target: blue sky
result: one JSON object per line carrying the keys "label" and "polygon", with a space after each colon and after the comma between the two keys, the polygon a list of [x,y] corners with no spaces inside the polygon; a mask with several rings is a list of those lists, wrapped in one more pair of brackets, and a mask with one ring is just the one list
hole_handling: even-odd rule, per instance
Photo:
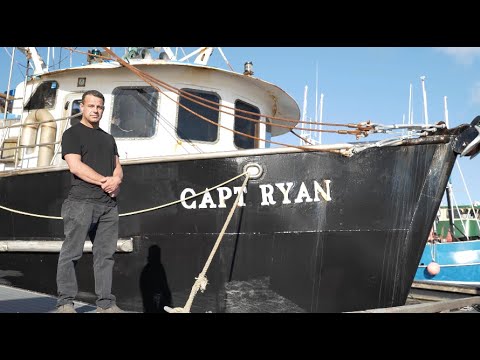
{"label": "blue sky", "polygon": [[[335,123],[356,123],[369,120],[383,124],[402,124],[403,117],[408,118],[410,83],[413,89],[412,111],[414,123],[424,123],[423,98],[420,76],[425,76],[429,123],[444,120],[444,97],[447,96],[449,120],[450,127],[470,122],[475,116],[480,115],[480,48],[383,47],[246,47],[236,48],[224,47],[223,51],[235,71],[243,72],[244,63],[250,60],[253,64],[254,76],[278,85],[288,93],[303,107],[304,87],[308,85],[308,98],[307,117],[315,117],[316,72],[318,67],[318,94],[323,93],[323,121]],[[480,201],[480,188],[478,184],[480,161],[480,156],[471,160],[467,158],[458,161],[472,201]],[[456,164],[451,178],[457,204],[469,204],[469,199],[458,167]],[[0,84],[2,93],[7,89],[9,62],[8,52],[13,48],[2,48],[0,55]],[[14,64],[14,76],[12,80],[15,84],[23,79],[25,59],[18,51],[16,57],[18,64]],[[322,134],[322,143],[349,142],[357,141],[354,136]],[[228,68],[218,50],[214,50],[209,65]],[[299,144],[298,139],[291,134],[272,139],[281,142]],[[69,54],[65,49],[55,48],[55,62]],[[84,54],[73,58],[73,66],[86,62]],[[47,56],[46,48],[37,48],[46,62]],[[112,47],[119,56],[124,55],[124,48]],[[69,64],[68,56],[61,65],[62,69]],[[365,140],[379,139],[379,136],[369,136]],[[77,48],[84,51],[88,48]]]}

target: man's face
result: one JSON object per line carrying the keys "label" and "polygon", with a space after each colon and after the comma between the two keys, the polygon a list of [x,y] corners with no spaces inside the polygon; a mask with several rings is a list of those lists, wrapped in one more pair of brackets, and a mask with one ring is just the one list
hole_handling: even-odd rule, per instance
{"label": "man's face", "polygon": [[102,117],[104,109],[104,104],[102,99],[91,95],[87,95],[84,100],[84,102],[80,104],[80,108],[83,114],[83,118],[85,118],[88,122],[92,123],[98,123]]}

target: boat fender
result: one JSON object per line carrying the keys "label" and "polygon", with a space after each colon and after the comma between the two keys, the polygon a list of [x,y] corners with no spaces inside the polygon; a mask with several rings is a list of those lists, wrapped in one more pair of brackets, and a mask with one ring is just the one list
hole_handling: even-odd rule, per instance
{"label": "boat fender", "polygon": [[432,263],[431,261],[427,267],[427,270],[429,274],[433,276],[437,275],[440,271],[440,265],[437,263],[432,261]]}

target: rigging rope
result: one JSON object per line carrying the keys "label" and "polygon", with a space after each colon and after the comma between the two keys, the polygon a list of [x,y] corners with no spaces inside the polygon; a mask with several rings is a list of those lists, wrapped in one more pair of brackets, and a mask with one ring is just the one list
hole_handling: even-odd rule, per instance
{"label": "rigging rope", "polygon": [[205,277],[206,273],[215,254],[223,238],[223,236],[237,206],[244,189],[246,186],[249,179],[249,175],[250,174],[246,173],[246,177],[238,194],[236,199],[220,232],[209,256],[206,262],[202,271],[196,279],[195,283],[192,287],[189,297],[184,307],[180,307],[172,308],[164,305],[164,310],[170,313],[189,313],[194,299],[199,289],[203,292],[208,284],[207,278]]}
{"label": "rigging rope", "polygon": [[[248,175],[248,170],[230,179],[211,188],[207,188],[203,191],[194,195],[192,195],[183,199],[176,200],[165,204],[154,207],[139,210],[121,214],[119,214],[119,217],[129,216],[152,211],[156,210],[176,204],[197,197],[217,188],[222,186],[239,178],[245,175]],[[63,218],[59,216],[51,216],[26,212],[14,209],[4,206],[0,205],[1,209],[22,215],[34,217],[51,219],[62,220]]]}
{"label": "rigging rope", "polygon": [[[229,111],[219,109],[224,108],[235,111],[235,116],[253,122],[291,129],[295,126],[282,125],[254,119],[244,116],[236,114],[239,112],[250,114],[255,116],[284,121],[298,123],[317,124],[314,122],[306,122],[293,119],[282,118],[259,113],[252,112],[235,108],[209,100],[203,98],[172,86],[138,69],[118,56],[110,48],[104,48],[106,53],[116,59],[119,64],[127,68],[153,87],[160,93],[178,105],[199,118],[216,126],[246,137],[283,146],[298,148],[304,150],[309,149],[304,147],[281,143],[256,137],[227,127],[221,125],[195,112],[184,105],[173,99],[157,86],[159,85],[172,92],[204,107],[220,112],[232,115]],[[300,130],[309,130],[330,133],[347,134],[356,135],[357,137],[366,136],[372,131],[372,127],[370,121],[357,124],[348,124],[322,123],[322,125],[329,126],[343,126],[357,129],[355,130],[330,130],[322,129],[296,128]],[[210,103],[216,107],[213,107],[205,104]],[[201,101],[194,100],[193,98],[201,99]]]}

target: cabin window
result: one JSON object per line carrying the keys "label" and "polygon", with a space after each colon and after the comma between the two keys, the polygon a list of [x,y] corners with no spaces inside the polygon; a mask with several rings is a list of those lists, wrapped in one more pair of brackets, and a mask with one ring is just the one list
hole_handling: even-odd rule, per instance
{"label": "cabin window", "polygon": [[[190,112],[181,106],[179,106],[178,113],[177,134],[179,138],[183,139],[210,142],[215,142],[218,138],[218,126],[216,125],[219,121],[219,105],[220,99],[217,94],[208,92],[190,89],[182,89],[183,91],[200,97],[215,103],[205,103],[205,105],[214,108],[211,109],[190,100],[180,95],[179,103],[192,111],[215,123],[213,124],[209,122]],[[194,98],[195,101],[203,101],[200,99]]]}
{"label": "cabin window", "polygon": [[58,85],[57,81],[45,81],[38,86],[30,98],[25,107],[25,110],[48,109],[55,107],[56,96]]}
{"label": "cabin window", "polygon": [[[259,114],[260,112],[258,108],[240,100],[235,101],[235,115],[234,130],[251,136],[256,136],[257,123],[244,118],[245,117],[255,120],[259,120],[259,115],[249,114],[238,110],[242,110]],[[244,136],[242,134],[234,133],[234,143],[238,148],[245,149],[250,149],[255,148],[255,139],[250,137]]]}
{"label": "cabin window", "polygon": [[[72,103],[71,112],[70,116],[73,116],[80,113],[81,111],[80,107],[81,101],[79,98],[78,100],[74,100]],[[80,122],[82,117],[80,116],[76,116],[78,117],[72,118],[71,117],[70,122],[71,126],[72,126]]]}
{"label": "cabin window", "polygon": [[157,107],[158,105],[158,92],[152,87],[123,87],[117,88],[113,91],[113,113],[111,123],[111,134],[117,138],[147,138],[151,137],[155,134],[156,126],[156,120],[159,116]]}

